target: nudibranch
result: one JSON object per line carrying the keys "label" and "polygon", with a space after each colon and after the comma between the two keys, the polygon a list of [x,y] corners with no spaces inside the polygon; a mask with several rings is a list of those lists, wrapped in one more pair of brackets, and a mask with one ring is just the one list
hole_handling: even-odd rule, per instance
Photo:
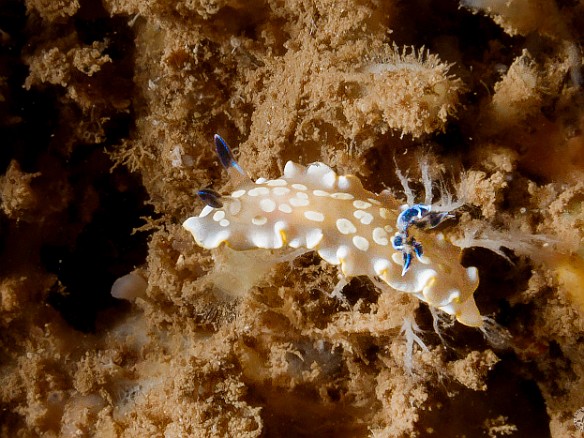
{"label": "nudibranch", "polygon": [[[476,305],[473,295],[479,281],[477,268],[460,265],[461,250],[447,240],[443,233],[427,230],[451,215],[444,213],[428,216],[430,206],[416,205],[400,210],[400,203],[387,193],[375,194],[365,189],[357,177],[350,175],[339,176],[328,166],[318,161],[306,167],[288,160],[281,178],[251,180],[235,160],[229,148],[220,136],[215,135],[215,143],[218,157],[236,184],[231,195],[222,195],[210,189],[200,190],[199,195],[206,205],[197,217],[188,218],[183,225],[193,236],[198,245],[210,250],[224,244],[237,251],[258,249],[299,248],[317,252],[326,262],[338,266],[345,277],[368,276],[389,286],[397,291],[414,295],[431,306],[452,315],[463,325],[482,328],[484,321]],[[412,247],[418,259],[412,264],[411,253],[403,248]]]}

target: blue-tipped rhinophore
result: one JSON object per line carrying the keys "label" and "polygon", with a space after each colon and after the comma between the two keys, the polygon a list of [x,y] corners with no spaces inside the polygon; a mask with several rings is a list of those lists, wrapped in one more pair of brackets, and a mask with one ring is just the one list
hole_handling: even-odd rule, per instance
{"label": "blue-tipped rhinophore", "polygon": [[212,189],[200,189],[197,193],[200,199],[207,205],[213,208],[220,208],[224,205],[221,199],[222,195]]}
{"label": "blue-tipped rhinophore", "polygon": [[226,170],[234,169],[242,175],[245,175],[244,171],[239,165],[235,159],[229,146],[220,135],[216,134],[214,136],[216,151],[221,163]]}

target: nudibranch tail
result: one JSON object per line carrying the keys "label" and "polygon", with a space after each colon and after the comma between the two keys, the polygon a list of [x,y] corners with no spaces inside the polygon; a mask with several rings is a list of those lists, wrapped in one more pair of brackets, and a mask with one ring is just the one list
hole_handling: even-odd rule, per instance
{"label": "nudibranch tail", "polygon": [[363,276],[378,279],[395,290],[412,294],[432,306],[455,316],[460,323],[481,328],[482,319],[472,295],[478,286],[478,273],[475,267],[465,268],[459,262],[461,250],[448,241],[442,233],[427,231],[451,216],[446,213],[433,213],[429,205],[413,204],[400,214],[395,199],[367,191],[356,176],[338,175],[327,164],[315,163],[305,166],[288,161],[280,178],[251,180],[236,162],[228,146],[218,135],[214,137],[219,158],[230,174],[238,174],[238,182],[230,195],[222,195],[206,189],[199,193],[206,205],[198,216],[187,219],[183,225],[193,236],[198,245],[210,250],[224,244],[235,250],[292,248],[316,251],[324,261],[339,266],[344,277]]}

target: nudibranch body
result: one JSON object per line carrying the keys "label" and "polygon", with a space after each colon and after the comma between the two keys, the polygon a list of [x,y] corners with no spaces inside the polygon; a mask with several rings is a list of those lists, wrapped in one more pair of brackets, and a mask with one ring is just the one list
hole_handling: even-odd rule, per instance
{"label": "nudibranch body", "polygon": [[248,178],[234,160],[227,146],[220,137],[216,136],[218,155],[224,165],[239,182],[230,196],[222,196],[211,190],[201,191],[201,197],[207,204],[198,216],[187,219],[183,225],[193,236],[198,245],[209,250],[224,244],[235,250],[298,248],[315,251],[327,262],[339,266],[344,277],[365,276],[381,280],[395,290],[412,294],[430,305],[456,317],[460,323],[474,327],[482,327],[483,319],[478,310],[473,295],[478,285],[478,273],[475,267],[464,268],[460,263],[460,249],[449,242],[442,233],[415,229],[416,241],[425,248],[416,261],[404,269],[405,254],[393,245],[392,237],[398,230],[399,203],[393,197],[384,194],[378,195],[364,189],[359,179],[353,175],[340,176],[324,163],[313,163],[306,167],[289,161],[285,166],[283,176],[274,180],[259,179],[255,182]]}

